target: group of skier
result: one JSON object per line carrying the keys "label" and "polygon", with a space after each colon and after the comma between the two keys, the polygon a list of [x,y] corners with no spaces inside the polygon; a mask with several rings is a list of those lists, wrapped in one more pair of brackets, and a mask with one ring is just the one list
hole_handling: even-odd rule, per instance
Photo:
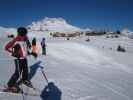
{"label": "group of skier", "polygon": [[[7,88],[3,91],[6,91],[19,92],[19,86],[20,84],[24,84],[29,87],[32,87],[32,84],[28,78],[28,63],[27,56],[29,55],[33,55],[36,59],[37,55],[36,38],[33,38],[32,42],[31,44],[27,35],[28,32],[26,28],[24,27],[19,27],[17,30],[17,36],[15,37],[5,45],[5,50],[9,52],[14,58],[15,66],[15,71],[14,73],[9,80],[7,84]],[[40,44],[41,44],[42,50],[42,54],[45,55],[46,55],[46,47],[45,38],[43,38]]]}
{"label": "group of skier", "polygon": [[[36,59],[38,55],[37,53],[37,49],[36,38],[33,38],[32,42],[31,51],[31,55],[33,55]],[[45,38],[43,38],[41,42],[42,51],[42,55],[45,55],[46,57],[46,47]]]}

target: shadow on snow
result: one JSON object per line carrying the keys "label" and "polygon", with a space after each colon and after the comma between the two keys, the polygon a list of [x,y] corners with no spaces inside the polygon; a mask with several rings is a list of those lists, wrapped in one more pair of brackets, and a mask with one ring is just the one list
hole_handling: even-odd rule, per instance
{"label": "shadow on snow", "polygon": [[39,61],[37,62],[31,66],[30,67],[29,80],[31,80],[33,78],[37,71],[40,66],[41,68],[40,63],[41,65],[41,61]]}
{"label": "shadow on snow", "polygon": [[[60,89],[52,82],[49,82],[47,86],[43,89],[40,95],[41,99],[44,100],[61,100],[61,97],[62,93]],[[31,66],[30,67],[29,80],[31,80],[35,75],[38,69],[39,68],[43,67],[39,64],[41,64],[41,61],[39,61],[37,62]]]}
{"label": "shadow on snow", "polygon": [[52,82],[48,83],[48,84],[43,90],[40,96],[42,99],[43,100],[61,100],[61,97],[62,93],[60,89]]}

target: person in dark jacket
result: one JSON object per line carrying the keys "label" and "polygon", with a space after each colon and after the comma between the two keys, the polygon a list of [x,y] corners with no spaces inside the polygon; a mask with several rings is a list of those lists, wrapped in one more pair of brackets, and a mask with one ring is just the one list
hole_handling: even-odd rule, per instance
{"label": "person in dark jacket", "polygon": [[37,51],[36,42],[36,38],[33,38],[32,43],[31,49],[31,53],[36,59],[37,57]]}
{"label": "person in dark jacket", "polygon": [[45,55],[46,57],[46,45],[45,38],[43,38],[41,42],[42,51],[42,55]]}
{"label": "person in dark jacket", "polygon": [[27,36],[27,29],[23,27],[19,27],[17,30],[17,36],[10,41],[5,45],[5,50],[12,54],[13,58],[14,56],[15,67],[15,71],[13,75],[12,75],[7,84],[8,88],[4,91],[11,91],[18,92],[17,87],[17,83],[18,81],[28,86],[32,85],[31,84],[31,83],[28,79],[28,65],[27,58],[26,58],[28,54],[27,53],[29,48],[30,50],[31,46]]}

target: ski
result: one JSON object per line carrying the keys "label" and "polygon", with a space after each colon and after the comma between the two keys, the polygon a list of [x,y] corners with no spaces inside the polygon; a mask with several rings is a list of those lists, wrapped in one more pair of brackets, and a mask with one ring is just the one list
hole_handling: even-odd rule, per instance
{"label": "ski", "polygon": [[[23,91],[20,87],[20,92],[16,92],[8,91],[3,91],[8,88],[5,86],[0,86],[0,94],[5,94],[6,93],[12,95],[23,95],[21,94],[28,96],[40,96],[41,91],[38,89],[34,87],[32,89],[34,90],[28,91]],[[29,88],[28,86],[27,88]]]}
{"label": "ski", "polygon": [[40,93],[32,93],[31,91],[29,92],[17,92],[19,93],[15,92],[7,91],[2,91],[5,89],[0,89],[0,94],[6,94],[4,93],[11,95],[22,95],[22,93],[27,96],[40,96]]}

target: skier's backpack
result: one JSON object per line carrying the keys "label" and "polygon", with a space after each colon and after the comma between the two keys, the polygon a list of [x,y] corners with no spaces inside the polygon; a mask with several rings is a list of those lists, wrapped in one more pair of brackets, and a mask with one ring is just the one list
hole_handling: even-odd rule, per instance
{"label": "skier's backpack", "polygon": [[30,46],[30,42],[26,41],[17,41],[14,45],[12,49],[12,56],[16,57],[17,58],[21,58],[26,57],[29,53]]}
{"label": "skier's backpack", "polygon": [[20,58],[20,52],[21,48],[20,43],[19,45],[18,43],[14,45],[12,49],[12,56],[18,58]]}

